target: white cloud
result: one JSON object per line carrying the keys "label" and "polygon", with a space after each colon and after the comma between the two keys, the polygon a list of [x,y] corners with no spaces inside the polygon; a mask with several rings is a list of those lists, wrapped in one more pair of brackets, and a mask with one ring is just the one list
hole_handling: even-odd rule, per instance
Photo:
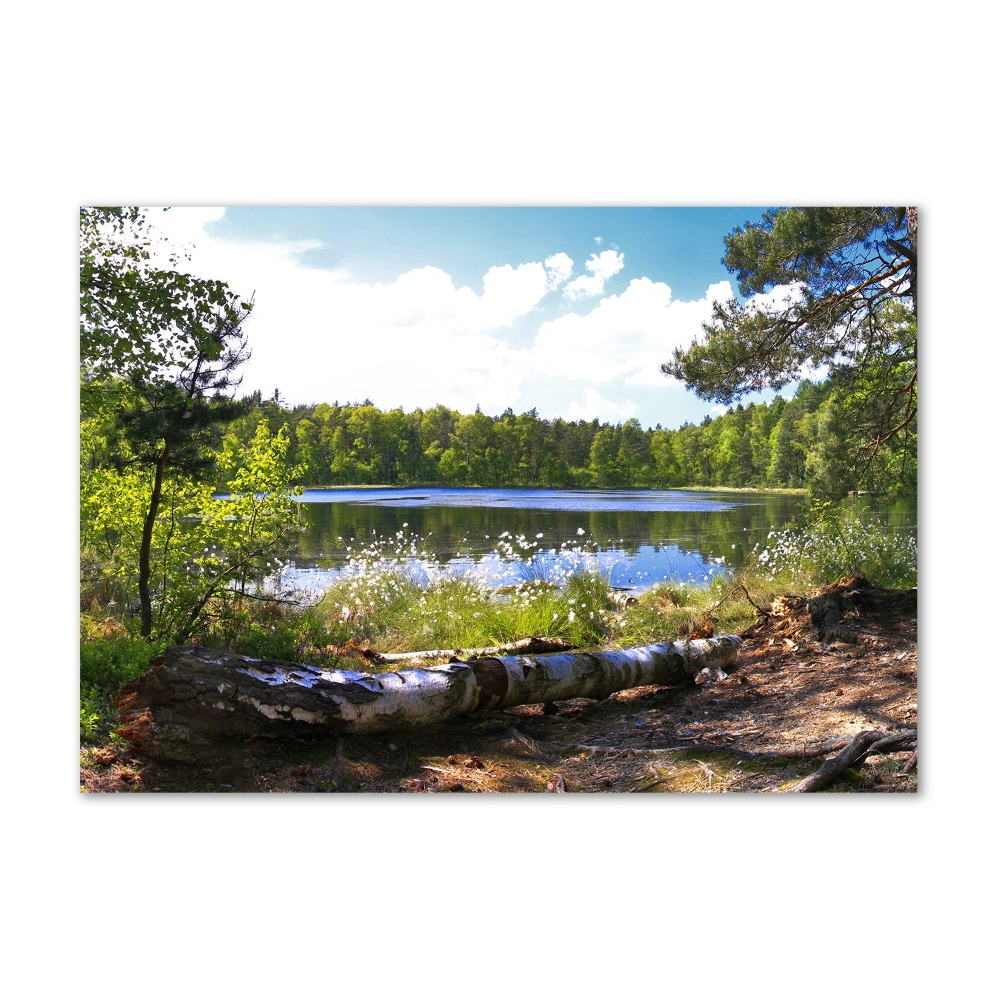
{"label": "white cloud", "polygon": [[[440,402],[469,413],[478,405],[503,411],[511,392],[502,379],[511,352],[507,345],[491,336],[487,330],[515,315],[516,309],[534,301],[521,284],[525,276],[502,272],[492,276],[481,299],[467,287],[456,288],[449,275],[437,268],[427,267],[405,273],[388,284],[363,284],[344,279],[326,281],[325,285],[297,295],[290,285],[274,290],[275,308],[250,320],[269,330],[247,328],[258,348],[250,364],[257,383],[268,379],[276,385],[296,385],[295,402],[359,400],[368,396],[384,409],[401,405],[407,410]],[[286,332],[278,338],[270,333],[280,322]]]}
{"label": "white cloud", "polygon": [[[225,208],[174,207],[166,212],[156,208],[142,210],[158,235],[165,236],[176,248],[189,250],[192,260],[184,262],[183,267],[200,276],[220,279],[229,283],[233,290],[245,295],[251,294],[256,286],[254,282],[258,275],[266,274],[272,266],[281,272],[291,269],[300,270],[299,256],[309,250],[322,248],[323,244],[317,240],[305,240],[277,242],[223,240],[209,235],[204,226],[223,217]],[[152,251],[165,256],[166,251],[154,242]],[[330,274],[342,274],[346,272],[326,272]]]}
{"label": "white cloud", "polygon": [[709,286],[705,295],[705,299],[710,303],[715,301],[724,302],[732,298],[734,293],[731,284],[727,281],[720,281]]}
{"label": "white cloud", "polygon": [[477,405],[498,412],[519,400],[520,389],[507,380],[514,354],[505,342],[489,334],[531,311],[548,292],[549,274],[541,263],[494,267],[485,274],[482,297],[467,287],[457,288],[448,273],[431,265],[407,272],[386,283],[360,283],[346,271],[302,266],[301,253],[322,246],[318,241],[263,242],[220,240],[205,233],[204,224],[220,217],[219,211],[174,208],[162,218],[151,215],[158,228],[175,240],[196,246],[189,268],[199,275],[223,279],[244,296],[256,292],[256,306],[246,326],[252,357],[243,367],[243,393],[259,389],[268,395],[277,386],[288,403],[351,401],[369,397],[383,408],[429,406],[439,402],[470,413]]}
{"label": "white cloud", "polygon": [[621,380],[624,384],[640,386],[663,386],[665,379],[659,368],[660,364],[670,358],[674,347],[687,345],[701,333],[702,323],[710,318],[713,298],[731,298],[732,291],[727,281],[711,286],[704,298],[691,302],[675,300],[668,284],[641,278],[632,280],[622,294],[605,297],[588,313],[570,313],[540,325],[532,353],[535,370],[560,372],[564,377],[603,384]]}
{"label": "white cloud", "polygon": [[163,234],[178,243],[188,245],[202,242],[205,236],[204,229],[205,224],[220,220],[225,213],[225,209],[221,207],[175,207],[165,211],[162,207],[143,208],[143,213],[150,224]]}
{"label": "white cloud", "polygon": [[566,296],[572,300],[593,297],[601,294],[608,279],[624,268],[624,254],[612,250],[594,254],[585,262],[585,266],[592,274],[582,275],[567,284],[564,290]]}
{"label": "white cloud", "polygon": [[565,419],[569,421],[585,420],[589,421],[595,419],[614,424],[624,422],[638,413],[638,407],[630,401],[616,402],[609,400],[592,388],[582,388],[582,400],[574,400],[570,405]]}
{"label": "white cloud", "polygon": [[565,252],[559,252],[546,259],[544,263],[548,273],[548,289],[555,289],[560,284],[568,280],[572,273],[573,261]]}
{"label": "white cloud", "polygon": [[748,300],[745,307],[749,314],[759,310],[772,311],[778,311],[788,307],[801,299],[805,286],[799,282],[788,285],[777,285],[770,291],[766,293],[757,293]]}
{"label": "white cloud", "polygon": [[511,325],[515,319],[531,311],[541,300],[549,289],[549,278],[542,263],[532,262],[513,267],[508,264],[498,267],[491,267],[484,277],[484,291],[481,302],[483,313],[483,327],[487,329]]}

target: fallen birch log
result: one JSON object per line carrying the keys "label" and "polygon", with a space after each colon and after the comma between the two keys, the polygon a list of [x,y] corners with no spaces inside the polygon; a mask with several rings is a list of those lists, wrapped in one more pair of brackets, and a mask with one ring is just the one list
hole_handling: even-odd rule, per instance
{"label": "fallen birch log", "polygon": [[425,726],[477,712],[577,698],[602,699],[619,690],[650,684],[702,683],[725,676],[724,670],[733,666],[741,639],[735,635],[717,638],[655,645],[618,651],[483,658],[397,672],[365,673],[322,669],[312,665],[259,659],[198,647],[169,647],[145,674],[124,688],[119,699],[120,735],[152,756],[182,760],[217,740],[235,736],[293,736],[391,732]]}

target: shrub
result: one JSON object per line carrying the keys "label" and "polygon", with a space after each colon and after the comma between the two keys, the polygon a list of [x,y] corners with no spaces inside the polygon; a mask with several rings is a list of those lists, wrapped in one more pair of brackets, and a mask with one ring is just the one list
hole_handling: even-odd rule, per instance
{"label": "shrub", "polygon": [[122,687],[137,678],[148,669],[150,660],[162,653],[164,643],[153,643],[142,638],[116,633],[112,638],[94,640],[86,637],[92,626],[84,625],[84,636],[81,641],[80,670],[81,738],[93,739],[100,729],[108,728],[117,722],[116,702]]}
{"label": "shrub", "polygon": [[95,739],[98,733],[98,725],[100,721],[100,715],[93,704],[88,700],[81,699],[80,712],[80,730],[81,740],[91,740]]}

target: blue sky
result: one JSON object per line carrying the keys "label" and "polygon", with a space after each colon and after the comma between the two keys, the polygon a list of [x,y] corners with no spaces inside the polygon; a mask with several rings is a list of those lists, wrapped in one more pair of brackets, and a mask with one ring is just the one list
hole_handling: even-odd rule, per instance
{"label": "blue sky", "polygon": [[173,206],[169,212],[150,211],[147,218],[174,241],[191,247],[191,270],[226,281],[243,295],[255,294],[255,310],[246,328],[253,357],[243,368],[242,391],[279,392],[287,404],[372,400],[380,409],[430,407],[440,402],[461,412],[537,411],[543,418],[595,419],[617,423],[635,416],[644,427],[675,427],[724,411],[658,372],[675,346],[688,344],[709,317],[712,301],[733,296],[737,284],[721,263],[724,238],[735,226],[761,218],[761,207],[650,208],[492,207],[252,207],[214,208]]}

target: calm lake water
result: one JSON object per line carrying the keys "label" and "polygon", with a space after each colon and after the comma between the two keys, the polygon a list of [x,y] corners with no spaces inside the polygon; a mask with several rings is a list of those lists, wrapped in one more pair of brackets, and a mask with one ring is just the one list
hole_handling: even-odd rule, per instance
{"label": "calm lake water", "polygon": [[[282,571],[281,586],[306,591],[322,590],[356,558],[378,542],[385,553],[409,549],[416,535],[420,554],[408,560],[413,570],[471,572],[497,586],[524,580],[526,571],[545,574],[584,558],[610,572],[612,585],[642,590],[662,580],[703,582],[740,564],[756,543],[787,523],[808,502],[801,496],[759,493],[721,493],[660,490],[567,490],[456,488],[351,488],[305,491],[301,501],[306,525],[296,557]],[[901,530],[916,530],[916,504],[898,504],[890,509],[866,514]]]}

